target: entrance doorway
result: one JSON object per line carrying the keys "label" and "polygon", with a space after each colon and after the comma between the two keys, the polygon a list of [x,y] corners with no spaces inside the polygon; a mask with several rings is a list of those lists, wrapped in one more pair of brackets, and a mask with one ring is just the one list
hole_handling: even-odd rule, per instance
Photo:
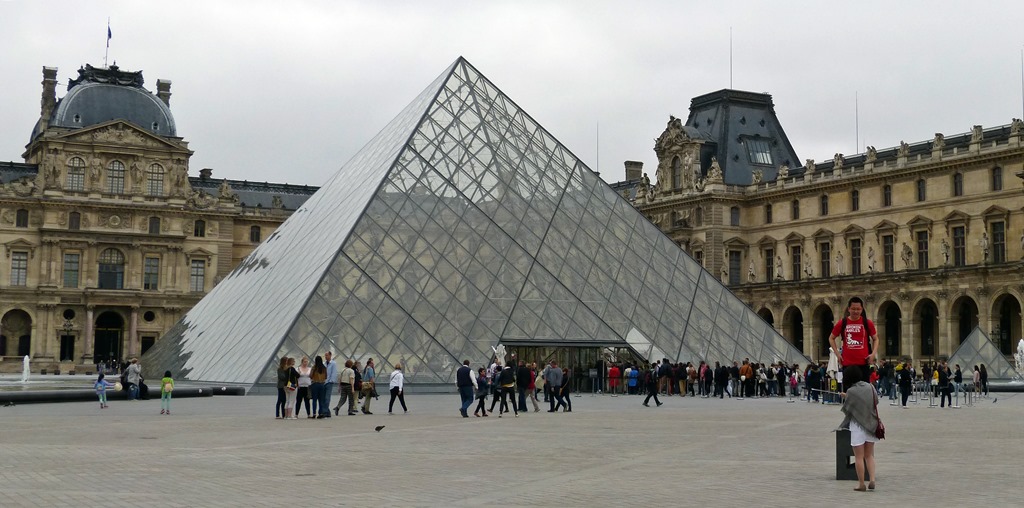
{"label": "entrance doorway", "polygon": [[[15,354],[20,357],[30,355],[31,351],[31,337],[32,319],[24,310],[16,309],[6,313],[0,321],[0,333],[3,337],[3,349],[0,354],[8,355]],[[8,343],[8,337],[17,337],[16,347],[16,351],[11,351],[13,345]]]}
{"label": "entrance doorway", "polygon": [[606,367],[613,363],[630,363],[634,365],[641,365],[640,361],[630,348],[593,346],[589,347],[545,346],[522,346],[506,344],[508,355],[505,360],[510,360],[512,353],[519,360],[537,364],[538,373],[552,360],[556,361],[559,367],[570,369],[573,389],[577,392],[588,392],[593,391],[596,379],[589,376],[599,360],[603,360]]}
{"label": "entrance doorway", "polygon": [[107,311],[102,313],[96,318],[95,329],[94,361],[98,363],[118,361],[122,359],[123,351],[122,339],[124,334],[124,320],[118,313],[111,311]]}
{"label": "entrance doorway", "polygon": [[60,345],[60,361],[73,361],[74,359],[75,335],[62,335]]}

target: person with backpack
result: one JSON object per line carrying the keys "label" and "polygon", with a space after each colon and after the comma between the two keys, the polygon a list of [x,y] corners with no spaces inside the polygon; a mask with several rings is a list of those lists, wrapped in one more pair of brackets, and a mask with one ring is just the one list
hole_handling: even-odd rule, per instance
{"label": "person with backpack", "polygon": [[[829,343],[832,351],[839,355],[842,368],[849,366],[857,366],[861,371],[861,379],[869,379],[869,365],[873,364],[878,345],[878,339],[877,332],[873,323],[863,315],[863,300],[858,297],[853,297],[848,301],[847,316],[835,325],[829,337]],[[841,351],[837,345],[836,338],[842,339]]]}
{"label": "person with backpack", "polygon": [[164,376],[161,380],[161,414],[168,415],[170,414],[170,406],[171,398],[174,387],[174,382],[171,373],[168,369],[164,374]]}
{"label": "person with backpack", "polygon": [[658,398],[658,383],[655,372],[650,368],[643,373],[643,380],[648,392],[643,404],[645,407],[649,407],[649,400],[653,397],[656,404],[659,408],[662,404]]}

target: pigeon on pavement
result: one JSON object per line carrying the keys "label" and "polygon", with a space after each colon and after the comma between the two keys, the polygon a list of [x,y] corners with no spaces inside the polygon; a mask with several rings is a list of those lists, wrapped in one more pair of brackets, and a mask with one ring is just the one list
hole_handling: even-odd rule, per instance
{"label": "pigeon on pavement", "polygon": [[384,425],[380,425],[380,426],[375,427],[374,431],[379,432],[385,427]]}

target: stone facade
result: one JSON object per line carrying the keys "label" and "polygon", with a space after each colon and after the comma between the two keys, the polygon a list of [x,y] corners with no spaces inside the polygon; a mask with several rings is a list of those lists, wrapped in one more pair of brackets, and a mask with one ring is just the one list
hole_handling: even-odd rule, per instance
{"label": "stone facade", "polygon": [[[122,118],[76,128],[55,126],[50,120],[57,102],[54,87],[57,69],[44,68],[43,95],[40,122],[23,156],[24,163],[0,163],[0,242],[3,246],[3,267],[0,271],[1,369],[20,370],[22,355],[30,355],[34,371],[40,368],[93,371],[92,363],[140,355],[240,262],[260,241],[270,235],[314,189],[310,187],[213,180],[208,169],[200,177],[189,177],[189,143],[174,135],[160,135]],[[158,99],[169,106],[170,82],[160,80]],[[105,75],[120,76],[115,68]],[[249,203],[238,198],[243,191]],[[137,89],[141,89],[141,72],[138,77]]]}
{"label": "stone facade", "polygon": [[[715,160],[692,173],[699,176],[694,185],[668,192],[656,187],[633,204],[658,226],[811,359],[827,359],[827,338],[834,323],[843,318],[848,297],[859,296],[866,301],[866,313],[877,325],[882,357],[927,360],[950,355],[977,325],[1008,355],[1021,336],[1024,284],[1024,214],[1021,181],[1024,176],[1024,147],[1021,121],[1015,118],[1011,124],[987,129],[975,125],[969,132],[878,150],[873,147],[858,155],[835,154],[832,161],[815,163],[809,159],[801,169],[780,165],[754,174],[750,185],[727,185],[713,177]],[[655,149],[659,168],[674,166],[682,154],[700,151],[700,144],[716,140],[680,138],[671,120]],[[623,196],[636,197],[642,181],[630,180],[613,185]],[[662,141],[667,138],[678,140],[668,151]],[[763,182],[761,174],[779,175]]]}

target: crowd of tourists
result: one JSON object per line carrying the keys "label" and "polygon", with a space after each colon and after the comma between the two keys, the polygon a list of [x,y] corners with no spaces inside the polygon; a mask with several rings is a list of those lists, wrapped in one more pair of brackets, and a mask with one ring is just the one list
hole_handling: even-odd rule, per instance
{"label": "crowd of tourists", "polygon": [[[331,398],[336,388],[339,396],[337,404],[333,408],[333,416],[339,416],[342,409],[350,416],[361,414],[372,415],[371,403],[379,398],[377,390],[377,375],[373,358],[367,359],[365,365],[356,360],[349,359],[339,368],[337,361],[333,359],[332,352],[328,351],[312,360],[305,356],[300,359],[298,366],[294,357],[282,357],[277,370],[277,400],[275,404],[275,419],[297,419],[303,410],[307,419],[332,418]],[[388,406],[388,414],[393,414],[394,404],[397,399],[404,412],[408,413],[404,395],[404,375],[401,364],[396,364],[387,381],[391,397]]]}

